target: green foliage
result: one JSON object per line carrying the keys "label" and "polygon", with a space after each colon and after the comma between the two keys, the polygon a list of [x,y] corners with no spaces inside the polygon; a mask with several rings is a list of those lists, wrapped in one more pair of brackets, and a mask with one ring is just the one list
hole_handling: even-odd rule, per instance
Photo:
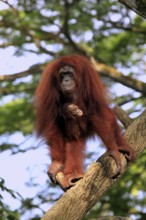
{"label": "green foliage", "polygon": [[[63,1],[53,1],[48,4],[43,1],[39,5],[39,1],[35,4],[28,1],[27,3],[20,1],[18,3],[18,7],[16,11],[12,10],[6,10],[0,11],[0,15],[2,18],[0,32],[1,37],[5,38],[6,44],[13,45],[17,48],[17,54],[22,54],[31,43],[35,44],[35,52],[49,53],[49,50],[43,50],[42,43],[50,45],[55,44],[66,45],[57,50],[60,54],[64,53],[75,52],[75,48],[71,48],[69,34],[80,49],[91,48],[86,52],[111,65],[118,63],[129,67],[129,58],[131,67],[135,61],[133,58],[133,53],[137,53],[139,57],[144,53],[143,49],[139,46],[144,43],[145,30],[146,22],[138,17],[132,17],[128,11],[122,5],[117,3],[117,1],[103,1],[98,4],[93,0],[89,5],[88,1],[74,1],[74,3],[66,6]],[[66,35],[64,39],[63,35]],[[55,46],[54,51],[55,53]]]}
{"label": "green foliage", "polygon": [[[0,219],[3,220],[20,220],[20,216],[18,212],[18,211],[15,210],[15,211],[10,210],[10,208],[2,202],[3,198],[0,194]],[[5,181],[1,178],[0,179],[0,190],[3,191],[7,192],[10,195],[15,199],[19,199],[17,198],[21,196],[20,195],[12,190],[7,188],[5,185]]]}
{"label": "green foliage", "polygon": [[[97,1],[93,0],[89,1],[79,0],[72,1],[54,0],[50,1],[24,0],[18,0],[15,7],[9,7],[4,10],[0,10],[0,48],[8,48],[12,45],[15,49],[15,56],[26,56],[27,52],[34,53],[41,57],[47,57],[46,61],[53,59],[61,55],[73,53],[85,54],[95,58],[97,61],[117,67],[123,67],[125,74],[132,76],[137,72],[136,76],[144,74],[145,58],[146,21],[132,13],[116,0],[104,1]],[[17,132],[21,132],[25,136],[32,134],[34,123],[34,109],[33,104],[34,96],[34,92],[40,78],[41,69],[38,64],[33,72],[31,68],[28,71],[28,76],[23,76],[19,78],[9,79],[1,79],[0,73],[0,96],[1,100],[0,113],[0,121],[1,153],[12,148],[15,153],[20,152],[20,148],[14,143],[3,141],[3,136],[7,135],[9,137]],[[89,213],[85,219],[96,218],[101,215],[107,215],[112,213],[115,215],[129,215],[134,214],[136,219],[145,220],[146,201],[145,192],[145,181],[146,177],[145,166],[145,153],[129,170],[119,182]],[[48,194],[48,183],[46,183],[46,188],[42,189],[37,195],[38,203],[33,202],[37,198],[23,200],[20,211],[22,214],[39,206],[39,204],[51,202],[59,197],[58,190],[53,189],[49,194],[50,198],[45,199]],[[140,98],[134,99],[138,95],[134,93],[135,92],[117,97],[117,103],[130,103],[132,111],[137,111],[137,105],[141,109],[146,103],[142,94],[138,94]],[[0,219],[5,220],[19,220],[20,217],[17,211],[13,211],[1,200]],[[0,188],[8,192],[13,196],[13,191],[6,188],[3,179],[0,182]],[[113,81],[107,81],[111,88]],[[33,219],[40,219],[37,215]]]}
{"label": "green foliage", "polygon": [[0,107],[0,124],[2,125],[0,128],[0,134],[8,133],[12,133],[15,131],[20,131],[25,135],[30,133],[33,129],[33,123],[32,119],[34,114],[32,103],[29,103],[28,100],[27,100],[23,98],[17,98],[19,99],[15,99],[8,103]]}

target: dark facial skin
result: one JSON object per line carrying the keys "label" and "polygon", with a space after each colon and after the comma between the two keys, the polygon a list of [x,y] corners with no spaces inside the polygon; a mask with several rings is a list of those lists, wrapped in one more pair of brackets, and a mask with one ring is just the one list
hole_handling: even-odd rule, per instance
{"label": "dark facial skin", "polygon": [[74,96],[75,91],[76,87],[75,79],[74,77],[75,73],[73,68],[70,66],[66,65],[62,67],[61,67],[59,71],[59,75],[61,88],[62,93],[66,96]]}

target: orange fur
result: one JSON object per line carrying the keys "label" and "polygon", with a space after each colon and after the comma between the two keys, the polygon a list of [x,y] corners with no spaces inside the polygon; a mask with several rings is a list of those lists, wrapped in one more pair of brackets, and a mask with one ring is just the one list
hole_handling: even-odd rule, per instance
{"label": "orange fur", "polygon": [[[105,89],[97,73],[89,60],[84,57],[77,55],[72,55],[70,56],[66,56],[54,61],[47,66],[44,72],[36,93],[36,104],[37,108],[36,123],[36,131],[39,136],[44,137],[50,148],[50,150],[52,161],[58,161],[63,167],[63,171],[65,175],[74,173],[83,174],[84,145],[87,138],[96,134],[100,136],[106,147],[109,153],[115,160],[119,170],[121,169],[121,164],[119,154],[119,150],[124,153],[132,160],[133,154],[131,149],[121,135],[121,131],[116,121],[116,119],[113,113],[106,103],[105,94]],[[61,101],[59,77],[58,74],[59,69],[65,65],[72,66],[75,71],[76,78],[75,78],[77,89],[77,99],[76,103],[77,107],[83,111],[83,116],[73,119],[66,116],[65,110],[67,109],[66,104]],[[54,171],[51,170],[49,173]]]}

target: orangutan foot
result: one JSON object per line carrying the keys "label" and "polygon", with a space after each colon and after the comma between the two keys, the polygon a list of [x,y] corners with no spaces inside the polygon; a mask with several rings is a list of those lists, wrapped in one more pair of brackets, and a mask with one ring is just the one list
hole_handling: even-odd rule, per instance
{"label": "orangutan foot", "polygon": [[48,172],[47,173],[50,178],[52,182],[56,184],[57,182],[56,177],[57,173],[62,172],[64,168],[63,164],[59,162],[54,160],[50,166]]}
{"label": "orangutan foot", "polygon": [[77,181],[83,178],[84,175],[79,173],[76,173],[76,172],[66,175],[62,172],[59,172],[56,177],[56,179],[58,183],[64,191],[65,191],[69,189],[73,186],[76,185]]}
{"label": "orangutan foot", "polygon": [[127,161],[129,162],[133,162],[135,158],[134,151],[129,145],[123,145],[119,147],[119,152],[123,153],[124,154]]}

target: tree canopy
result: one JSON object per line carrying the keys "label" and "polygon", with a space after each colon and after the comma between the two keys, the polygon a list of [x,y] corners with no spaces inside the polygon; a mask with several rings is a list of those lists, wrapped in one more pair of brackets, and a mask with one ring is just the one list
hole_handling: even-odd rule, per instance
{"label": "tree canopy", "polygon": [[[16,142],[10,137],[20,132],[26,140],[32,137],[33,133],[35,113],[33,103],[35,90],[40,79],[42,71],[47,63],[56,58],[66,54],[80,54],[89,57],[105,83],[110,94],[109,98],[123,109],[133,118],[137,116],[145,109],[146,81],[146,22],[143,17],[144,13],[140,13],[142,17],[120,3],[125,1],[108,0],[98,1],[94,0],[90,1],[76,0],[72,1],[64,0],[41,1],[33,0],[19,0],[11,4],[9,1],[1,0],[0,3],[5,8],[0,11],[0,50],[14,49],[14,56],[18,58],[18,64],[20,58],[35,54],[41,62],[35,62],[30,66],[26,65],[26,69],[23,71],[19,69],[15,72],[8,73],[6,72],[0,72],[0,132],[1,140],[0,145],[1,153],[10,152],[14,155],[32,150],[37,148],[37,144],[25,146]],[[95,219],[99,216],[108,215],[117,215],[134,217],[134,219],[144,220],[146,217],[145,178],[146,180],[145,163],[145,153],[143,153],[118,182],[92,209],[84,219]],[[38,192],[35,198],[22,198],[19,192],[15,192],[7,187],[1,175],[0,184],[0,189],[5,192],[9,193],[16,200],[20,200],[21,204],[19,210],[19,215],[17,210],[12,210],[5,202],[0,194],[0,214],[2,220],[9,219],[19,219],[29,213],[34,210],[39,209],[40,204],[52,204],[59,198],[62,193],[58,188],[54,189],[48,180],[46,180],[46,185],[41,185],[41,191],[38,186]],[[87,152],[88,159],[87,166],[96,157],[98,149],[93,152]],[[40,214],[37,214],[33,211],[33,218],[30,214],[29,220],[36,220],[40,218],[45,209],[40,208]],[[12,62],[5,57],[6,63]],[[140,5],[135,11],[142,9]],[[48,193],[48,188],[52,189]]]}

